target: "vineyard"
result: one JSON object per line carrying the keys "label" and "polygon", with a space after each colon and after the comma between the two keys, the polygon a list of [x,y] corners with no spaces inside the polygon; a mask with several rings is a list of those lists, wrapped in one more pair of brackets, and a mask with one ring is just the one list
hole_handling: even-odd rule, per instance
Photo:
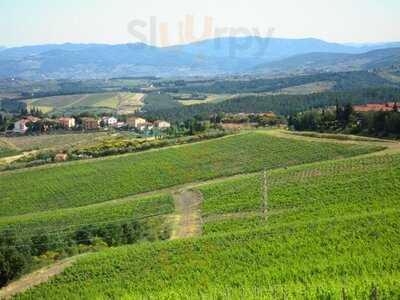
{"label": "vineyard", "polygon": [[160,227],[155,230],[160,231],[164,221],[166,221],[165,216],[174,212],[174,204],[171,196],[166,194],[143,197],[133,197],[82,207],[56,210],[48,212],[42,212],[19,216],[5,217],[0,219],[0,232],[6,230],[11,230],[19,233],[23,233],[23,237],[28,237],[39,231],[45,231],[46,233],[61,236],[66,235],[78,228],[88,225],[103,225],[123,223],[130,220],[145,221],[156,222]]}
{"label": "vineyard", "polygon": [[2,208],[0,216],[11,216],[65,208],[70,208],[88,205],[188,183],[244,173],[258,172],[265,167],[270,169],[282,166],[291,166],[325,160],[350,157],[384,149],[378,145],[369,146],[352,144],[322,143],[304,141],[285,138],[273,137],[262,132],[252,132],[199,143],[103,159],[66,163],[54,166],[33,168],[28,170],[7,172],[0,173],[0,204]]}
{"label": "vineyard", "polygon": [[[45,283],[17,295],[15,299],[53,299],[61,297],[67,299],[310,299],[395,299],[400,297],[400,258],[399,211],[400,154],[395,146],[377,141],[311,136],[295,136],[273,131],[252,131],[206,141],[131,154],[0,173],[0,232],[17,234],[21,243],[31,242],[35,250],[42,249],[61,256],[98,251],[81,257],[61,274]],[[185,239],[175,236],[188,223],[197,234]],[[190,221],[194,218],[199,218],[198,226]],[[14,244],[17,249],[25,244]],[[35,260],[44,261],[39,255]]]}
{"label": "vineyard", "polygon": [[[400,155],[384,155],[358,159],[351,159],[342,161],[318,163],[306,166],[299,166],[284,170],[275,170],[268,173],[268,228],[290,224],[303,223],[309,220],[319,220],[339,216],[354,215],[377,211],[394,210],[399,203],[397,185],[400,180]],[[238,228],[251,228],[255,225],[264,223],[264,217],[260,214],[262,210],[262,174],[260,173],[215,184],[206,185],[199,188],[204,197],[204,201],[202,210],[205,223],[203,231],[212,233],[219,232],[234,231]]]}
{"label": "vineyard", "polygon": [[400,181],[400,154],[394,154],[316,163],[268,171],[268,208],[266,216],[261,215],[263,172],[197,186],[204,196],[202,210],[204,223],[203,238],[163,242],[112,249],[83,258],[61,276],[21,295],[16,299],[53,299],[62,291],[65,298],[104,299],[119,299],[124,298],[143,299],[319,299],[398,299],[400,295],[400,261],[399,208],[398,185]]}

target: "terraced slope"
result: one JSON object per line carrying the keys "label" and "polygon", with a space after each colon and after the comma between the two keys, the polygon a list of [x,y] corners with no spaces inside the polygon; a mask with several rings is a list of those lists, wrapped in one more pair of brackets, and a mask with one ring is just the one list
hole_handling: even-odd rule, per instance
{"label": "terraced slope", "polygon": [[26,214],[59,209],[84,206],[187,183],[244,173],[257,172],[265,167],[269,169],[281,166],[290,166],[318,161],[349,157],[373,152],[382,149],[379,145],[373,146],[304,141],[303,140],[274,137],[262,132],[252,132],[245,134],[237,135],[200,143],[104,159],[66,163],[60,165],[9,172],[0,174],[0,204],[1,208],[0,217]]}
{"label": "terraced slope", "polygon": [[140,245],[112,249],[80,259],[77,264],[66,270],[64,274],[16,298],[19,299],[53,299],[61,294],[67,299],[199,299],[283,299],[396,299],[400,297],[400,225],[398,221],[400,217],[398,190],[400,179],[400,154],[392,154],[329,162],[324,162],[275,170],[268,174],[269,191],[267,219],[257,215],[260,211],[260,196],[261,174],[248,175],[201,186],[197,188],[203,193],[202,214],[206,221],[203,238]]}

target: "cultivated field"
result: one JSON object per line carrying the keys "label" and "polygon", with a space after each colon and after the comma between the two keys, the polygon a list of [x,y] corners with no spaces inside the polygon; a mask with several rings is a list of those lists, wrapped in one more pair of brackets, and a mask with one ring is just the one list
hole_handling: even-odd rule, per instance
{"label": "cultivated field", "polygon": [[25,215],[0,218],[0,231],[7,230],[23,233],[18,236],[28,237],[36,233],[45,231],[48,234],[55,235],[62,237],[85,226],[117,224],[135,220],[139,222],[151,222],[154,232],[159,232],[167,226],[165,216],[174,212],[174,203],[171,195],[165,194],[149,196],[130,197],[98,204],[68,209],[61,209],[48,212],[43,212],[33,213]]}
{"label": "cultivated field", "polygon": [[98,133],[79,133],[57,134],[46,135],[32,136],[24,136],[8,138],[0,138],[0,145],[3,143],[9,145],[15,149],[19,151],[27,151],[49,149],[65,149],[74,146],[88,146],[100,141],[108,136],[108,134],[100,132]]}
{"label": "cultivated field", "polygon": [[55,113],[59,114],[64,113],[79,113],[80,111],[105,112],[133,113],[139,109],[143,104],[144,95],[142,94],[129,93],[125,92],[111,92],[107,93],[88,94],[70,95],[39,98],[24,101],[28,104],[28,108],[36,108],[46,113]]}
{"label": "cultivated field", "polygon": [[[0,174],[1,205],[0,230],[8,229],[27,237],[43,230],[60,238],[86,225],[104,225],[136,220],[141,223],[151,242],[109,249],[74,259],[75,263],[51,281],[18,295],[16,299],[55,299],[61,292],[66,299],[286,299],[376,299],[395,299],[399,298],[400,262],[399,208],[398,186],[400,182],[400,148],[397,143],[339,136],[295,135],[274,131],[252,131],[209,141],[96,160],[67,163]],[[15,291],[25,291],[43,271],[24,281]],[[267,197],[264,198],[264,167],[267,171]],[[158,241],[168,236],[171,241]]]}
{"label": "cultivated field", "polygon": [[21,295],[18,299],[53,299],[62,291],[65,298],[105,298],[191,299],[199,298],[224,299],[396,299],[400,296],[400,269],[399,200],[397,187],[400,180],[400,154],[392,154],[309,164],[270,171],[268,175],[269,189],[267,218],[260,215],[261,199],[261,173],[224,180],[198,187],[204,196],[202,208],[204,225],[202,238],[123,247],[84,257],[62,275],[46,284]]}
{"label": "cultivated field", "polygon": [[331,90],[335,86],[336,82],[334,81],[322,81],[320,82],[314,82],[312,83],[295,86],[290,87],[279,90],[276,94],[299,95],[305,95],[315,93],[320,93]]}
{"label": "cultivated field", "polygon": [[322,143],[275,137],[262,132],[252,132],[194,144],[103,159],[66,163],[54,166],[48,166],[9,172],[0,173],[0,204],[2,208],[0,216],[9,216],[63,208],[68,208],[87,205],[124,197],[136,194],[188,183],[244,173],[256,172],[264,168],[275,168],[331,159],[348,157],[369,153],[383,148],[378,146],[362,146],[355,144]]}
{"label": "cultivated field", "polygon": [[181,100],[177,101],[183,105],[188,106],[201,104],[210,103],[217,103],[225,101],[231,99],[235,97],[235,95],[231,95],[215,94],[209,94],[206,99],[202,100],[193,99],[183,100]]}
{"label": "cultivated field", "polygon": [[9,157],[7,156],[12,156],[20,154],[20,152],[18,148],[13,145],[13,144],[2,138],[0,138],[0,158]]}

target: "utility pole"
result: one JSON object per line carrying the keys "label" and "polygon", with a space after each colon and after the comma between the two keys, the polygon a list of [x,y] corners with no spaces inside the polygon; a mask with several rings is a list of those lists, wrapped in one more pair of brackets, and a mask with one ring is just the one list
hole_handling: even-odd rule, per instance
{"label": "utility pole", "polygon": [[264,216],[265,219],[267,219],[268,207],[267,208],[268,200],[268,192],[267,171],[265,168],[263,174],[262,193],[262,212]]}

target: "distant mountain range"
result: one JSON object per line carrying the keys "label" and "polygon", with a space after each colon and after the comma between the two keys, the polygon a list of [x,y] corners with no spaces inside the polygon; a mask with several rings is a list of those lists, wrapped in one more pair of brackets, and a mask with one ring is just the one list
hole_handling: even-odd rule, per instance
{"label": "distant mountain range", "polygon": [[[391,66],[399,63],[398,48],[400,43],[393,43],[366,45],[354,45],[331,43],[316,39],[291,39],[248,37],[229,37],[208,40],[185,45],[162,48],[155,47],[139,43],[135,44],[110,45],[104,44],[69,44],[30,46],[4,49],[0,50],[0,77],[19,77],[29,79],[68,78],[73,79],[106,78],[124,76],[182,76],[235,74],[244,72],[249,73],[264,73],[269,74],[313,72],[322,71],[339,71]],[[379,51],[374,51],[378,49],[386,49]]]}
{"label": "distant mountain range", "polygon": [[400,70],[400,48],[388,48],[386,49],[375,50],[360,54],[332,53],[312,53],[297,55],[284,59],[259,65],[252,70],[252,72],[267,74],[281,75],[290,74],[309,74],[327,72],[337,72],[354,71],[379,69],[390,70]]}

